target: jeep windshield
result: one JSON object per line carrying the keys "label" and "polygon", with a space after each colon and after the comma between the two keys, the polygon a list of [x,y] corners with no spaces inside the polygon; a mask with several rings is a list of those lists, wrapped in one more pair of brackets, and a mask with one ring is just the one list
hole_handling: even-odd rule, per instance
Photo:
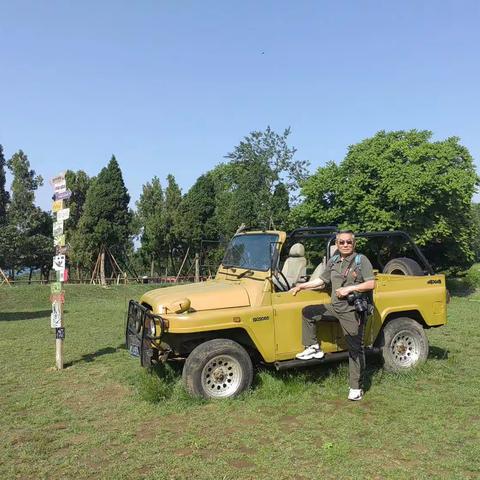
{"label": "jeep windshield", "polygon": [[225,268],[235,267],[260,271],[266,271],[270,269],[272,255],[278,240],[278,234],[242,234],[234,237],[229,244],[223,259],[222,264]]}

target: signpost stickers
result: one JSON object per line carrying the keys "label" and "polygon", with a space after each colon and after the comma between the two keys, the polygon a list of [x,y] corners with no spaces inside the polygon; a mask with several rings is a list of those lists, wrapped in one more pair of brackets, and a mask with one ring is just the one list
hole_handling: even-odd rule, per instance
{"label": "signpost stickers", "polygon": [[63,348],[65,336],[64,317],[65,292],[62,284],[68,280],[67,257],[68,250],[66,243],[64,227],[64,222],[70,217],[70,209],[65,207],[64,202],[69,199],[71,195],[71,191],[67,189],[65,177],[65,173],[61,173],[55,177],[50,182],[54,191],[52,210],[54,217],[53,229],[54,245],[56,248],[56,254],[53,258],[53,262],[52,266],[56,273],[56,281],[51,284],[51,292],[50,299],[52,307],[50,327],[55,329],[56,337],[56,368],[60,370],[64,367]]}

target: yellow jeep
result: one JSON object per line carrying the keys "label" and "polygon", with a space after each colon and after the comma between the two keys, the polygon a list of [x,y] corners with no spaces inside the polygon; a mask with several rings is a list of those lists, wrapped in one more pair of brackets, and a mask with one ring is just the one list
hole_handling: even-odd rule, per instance
{"label": "yellow jeep", "polygon": [[[349,357],[339,322],[325,321],[318,324],[318,337],[326,354],[323,359],[299,360],[294,356],[305,348],[301,342],[302,310],[306,305],[330,303],[330,292],[321,290],[313,291],[303,290],[295,296],[287,292],[293,285],[319,276],[329,257],[334,254],[335,227],[300,228],[287,235],[284,231],[258,230],[237,232],[230,242],[214,279],[204,282],[155,289],[144,294],[139,301],[130,300],[127,316],[126,345],[132,355],[139,356],[144,368],[172,359],[184,361],[183,378],[186,389],[191,395],[209,398],[234,397],[251,386],[254,364],[270,365],[279,370],[314,365]],[[385,368],[391,371],[404,371],[426,360],[429,346],[424,329],[445,325],[447,296],[444,275],[436,275],[419,249],[405,232],[367,232],[357,234],[359,251],[366,252],[375,269],[376,285],[373,295],[374,311],[367,321],[365,333],[366,353],[382,353]],[[390,258],[399,240],[406,244],[398,250],[403,257]]]}

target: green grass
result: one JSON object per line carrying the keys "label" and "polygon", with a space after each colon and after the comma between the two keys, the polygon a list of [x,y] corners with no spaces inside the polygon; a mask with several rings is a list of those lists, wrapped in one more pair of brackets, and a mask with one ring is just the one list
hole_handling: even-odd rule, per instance
{"label": "green grass", "polygon": [[341,363],[301,372],[276,373],[265,368],[256,374],[254,388],[237,400],[207,402],[191,399],[184,393],[178,368],[167,367],[148,375],[123,347],[124,313],[128,298],[137,298],[148,286],[118,286],[107,289],[85,285],[67,287],[65,358],[67,369],[54,371],[55,339],[49,327],[49,286],[0,287],[0,478],[57,479],[232,479],[337,479],[430,478],[467,479],[480,477],[480,296],[478,292],[468,297],[454,297],[449,307],[449,325],[428,332],[431,348],[430,359],[421,368],[400,376],[385,373],[374,359],[368,361],[370,386],[363,402],[347,403],[347,364]]}

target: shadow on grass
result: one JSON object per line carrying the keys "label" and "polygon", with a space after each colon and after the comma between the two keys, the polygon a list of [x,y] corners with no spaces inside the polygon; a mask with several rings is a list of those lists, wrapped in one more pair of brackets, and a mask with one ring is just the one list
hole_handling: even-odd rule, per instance
{"label": "shadow on grass", "polygon": [[9,321],[30,320],[48,318],[50,317],[52,311],[51,310],[41,310],[25,312],[0,312],[0,321]]}
{"label": "shadow on grass", "polygon": [[428,357],[430,359],[447,360],[448,358],[449,351],[446,349],[439,347],[434,346],[430,346],[429,348],[429,352]]}
{"label": "shadow on grass", "polygon": [[[291,389],[294,390],[301,384],[310,384],[315,383],[320,385],[330,377],[338,375],[340,367],[348,363],[348,359],[342,359],[335,362],[331,362],[316,366],[291,369],[282,371],[278,371],[271,367],[260,367],[256,373],[268,372],[268,375],[276,381],[280,381],[282,388],[287,390]],[[383,368],[381,358],[377,355],[368,355],[366,358],[366,364],[364,384],[364,390],[368,391],[371,386],[373,377],[377,372]],[[265,387],[265,382],[262,375],[255,375],[252,387],[254,391]],[[345,378],[345,384],[348,385],[348,372]],[[267,383],[270,381],[267,376]]]}
{"label": "shadow on grass", "polygon": [[447,280],[447,288],[451,296],[458,297],[467,297],[475,293],[475,287],[467,282],[464,278],[452,278]]}
{"label": "shadow on grass", "polygon": [[[268,398],[283,398],[287,395],[297,395],[303,391],[307,385],[317,384],[321,385],[331,377],[340,376],[344,377],[345,386],[348,387],[348,372],[340,372],[349,361],[345,359],[337,362],[328,363],[309,367],[278,371],[274,367],[266,365],[258,365],[255,370],[251,391],[252,395]],[[146,401],[153,403],[165,401],[171,401],[189,406],[206,402],[207,400],[190,398],[183,387],[182,376],[183,362],[169,362],[165,364],[158,364],[148,370],[142,369],[140,373],[135,375],[133,382],[141,398]],[[366,359],[366,366],[364,382],[364,390],[368,391],[372,385],[373,379],[383,368],[383,361],[380,354],[369,354]],[[434,346],[430,346],[429,359],[447,360],[448,356],[448,350]],[[112,353],[119,349],[113,349]]]}
{"label": "shadow on grass", "polygon": [[65,363],[64,368],[67,368],[79,363],[85,363],[94,361],[97,358],[106,355],[112,354],[117,352],[125,348],[123,344],[116,347],[107,347],[100,349],[95,352],[82,355],[79,359],[76,359],[70,362]]}

